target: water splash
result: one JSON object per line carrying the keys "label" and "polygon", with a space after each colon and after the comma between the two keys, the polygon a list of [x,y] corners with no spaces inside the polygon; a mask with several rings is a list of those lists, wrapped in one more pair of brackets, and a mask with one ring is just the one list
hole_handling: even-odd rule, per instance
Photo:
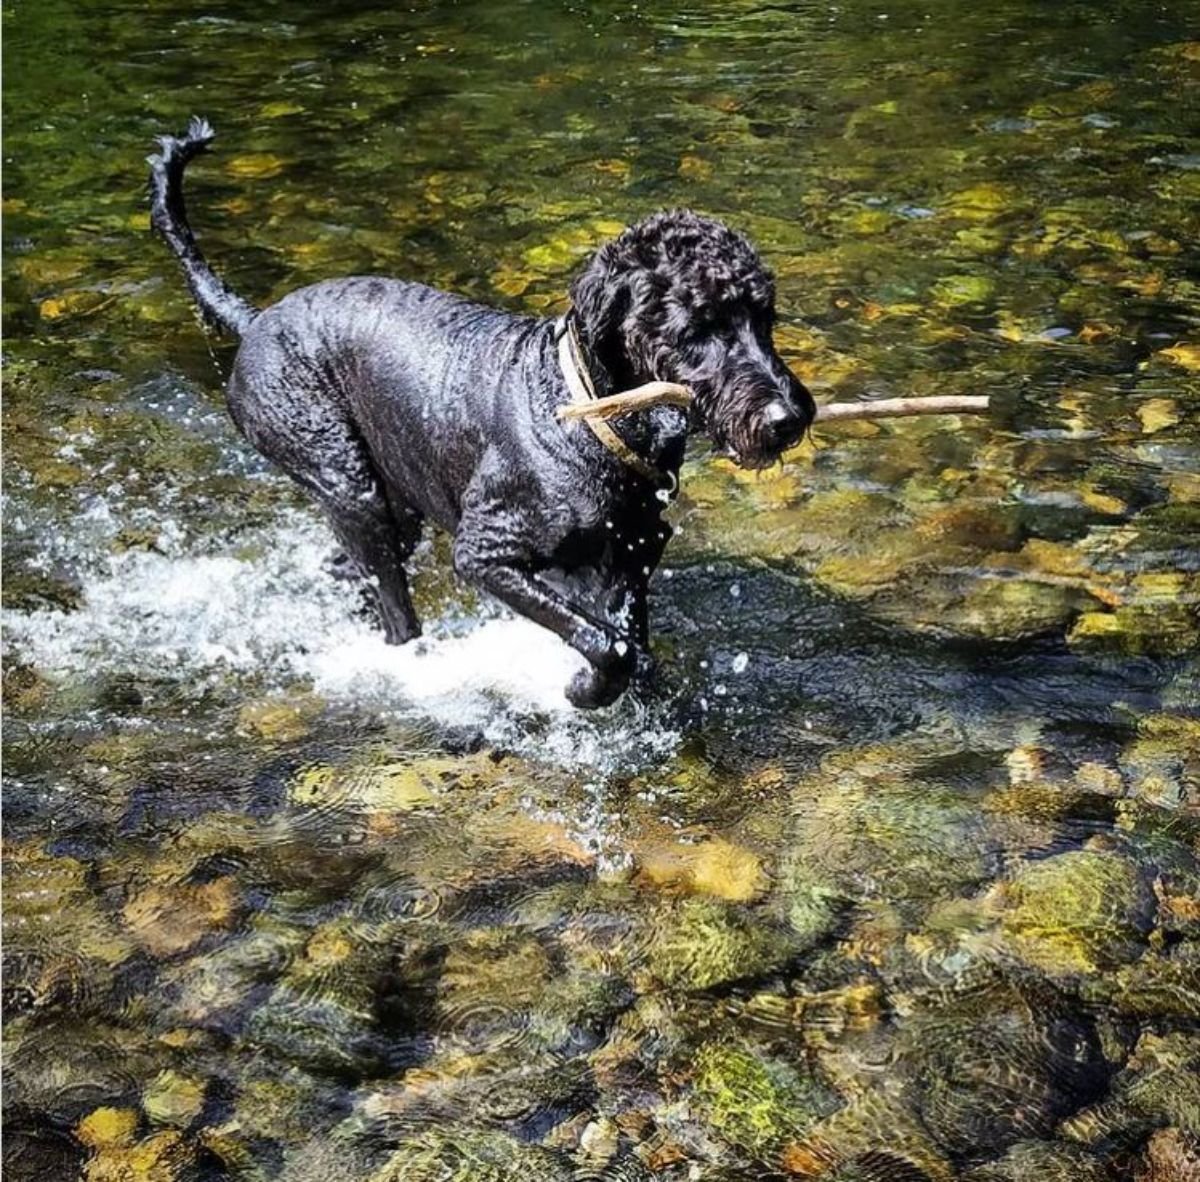
{"label": "water splash", "polygon": [[72,680],[116,674],[174,682],[182,695],[201,695],[240,683],[275,691],[306,684],[327,701],[383,714],[418,715],[448,727],[476,729],[482,737],[568,766],[611,770],[673,750],[678,737],[635,703],[623,703],[598,715],[582,715],[569,705],[562,691],[583,660],[544,628],[491,611],[469,616],[451,611],[427,623],[427,636],[404,647],[386,646],[377,630],[358,614],[358,596],[323,570],[335,541],[320,520],[296,510],[265,528],[199,544],[187,542],[169,520],[161,525],[157,549],[115,553],[98,544],[112,515],[100,507],[91,512],[95,530],[76,554],[59,555],[85,571],[78,609],[7,610],[3,617],[8,650],[47,673]]}

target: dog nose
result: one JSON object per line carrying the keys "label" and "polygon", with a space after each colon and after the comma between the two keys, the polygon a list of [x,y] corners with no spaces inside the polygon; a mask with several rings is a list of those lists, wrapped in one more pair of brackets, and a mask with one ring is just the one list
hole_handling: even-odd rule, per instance
{"label": "dog nose", "polygon": [[764,426],[773,446],[781,449],[785,449],[800,440],[809,421],[786,403],[779,401],[771,404],[766,410],[764,417]]}

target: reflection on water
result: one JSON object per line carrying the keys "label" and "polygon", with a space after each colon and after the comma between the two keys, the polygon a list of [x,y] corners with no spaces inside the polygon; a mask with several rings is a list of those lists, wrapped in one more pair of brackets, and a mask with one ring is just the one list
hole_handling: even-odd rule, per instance
{"label": "reflection on water", "polygon": [[[1197,101],[1200,61],[1184,4],[890,6],[851,4],[322,6],[17,5],[9,17],[5,221],[5,1165],[13,1178],[371,1180],[808,1178],[998,1182],[1190,1179],[1200,1158],[1200,702],[1196,684],[1200,535]],[[371,271],[414,277],[516,310],[557,313],[572,269],[624,223],[662,205],[690,203],[751,232],[779,277],[781,350],[819,396],[990,393],[994,416],[829,428],[770,473],[744,474],[695,450],[652,605],[663,692],[583,717],[561,700],[573,655],[452,583],[442,539],[418,554],[418,595],[429,638],[403,651],[381,645],[349,590],[324,572],[333,539],[302,499],[235,436],[220,402],[231,346],[202,336],[167,253],[145,235],[142,156],[195,111],[221,133],[188,190],[204,248],[238,289],[261,304],[316,278]]]}

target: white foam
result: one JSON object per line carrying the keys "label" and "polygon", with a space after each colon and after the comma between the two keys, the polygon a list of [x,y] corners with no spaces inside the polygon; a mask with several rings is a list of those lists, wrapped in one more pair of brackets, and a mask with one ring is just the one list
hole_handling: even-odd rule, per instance
{"label": "white foam", "polygon": [[303,663],[313,678],[315,689],[327,696],[369,698],[402,696],[412,702],[434,703],[459,700],[465,692],[500,693],[521,708],[556,713],[567,707],[562,687],[582,664],[582,659],[550,634],[523,620],[490,618],[463,635],[433,635],[401,647],[384,645],[376,632],[345,624]]}
{"label": "white foam", "polygon": [[493,615],[483,618],[451,617],[427,622],[427,636],[404,647],[387,646],[373,625],[356,615],[358,596],[352,585],[335,581],[322,568],[335,543],[323,522],[296,512],[256,533],[208,543],[201,552],[190,552],[178,529],[164,527],[159,552],[90,550],[91,571],[84,579],[82,604],[75,610],[8,611],[4,615],[6,645],[48,673],[86,679],[113,672],[174,682],[185,697],[239,678],[272,689],[303,683],[332,703],[385,712],[415,713],[443,724],[477,728],[485,737],[572,766],[612,770],[673,749],[678,739],[629,702],[595,715],[575,712],[562,691],[583,660],[554,636],[526,620]]}

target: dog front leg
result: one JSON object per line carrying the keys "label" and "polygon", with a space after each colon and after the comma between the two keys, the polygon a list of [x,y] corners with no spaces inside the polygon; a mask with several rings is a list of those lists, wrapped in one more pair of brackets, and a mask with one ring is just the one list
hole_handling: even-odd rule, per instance
{"label": "dog front leg", "polygon": [[658,565],[673,531],[655,512],[640,527],[637,546],[629,546],[629,552],[621,555],[623,559],[608,602],[607,616],[620,630],[627,634],[636,647],[634,676],[641,686],[650,687],[656,672],[655,663],[650,651],[650,636],[648,586],[651,575]]}
{"label": "dog front leg", "polygon": [[633,685],[639,694],[653,696],[657,689],[657,666],[650,649],[648,578],[640,572],[629,572],[621,576],[608,598],[605,611],[609,621],[629,639],[634,651]]}
{"label": "dog front leg", "polygon": [[529,567],[529,557],[499,543],[494,534],[465,530],[461,524],[454,546],[455,573],[496,597],[515,611],[554,632],[587,660],[589,667],[575,676],[566,688],[566,695],[573,705],[584,709],[610,705],[625,690],[635,665],[635,646],[612,627],[595,619],[539,580]]}

